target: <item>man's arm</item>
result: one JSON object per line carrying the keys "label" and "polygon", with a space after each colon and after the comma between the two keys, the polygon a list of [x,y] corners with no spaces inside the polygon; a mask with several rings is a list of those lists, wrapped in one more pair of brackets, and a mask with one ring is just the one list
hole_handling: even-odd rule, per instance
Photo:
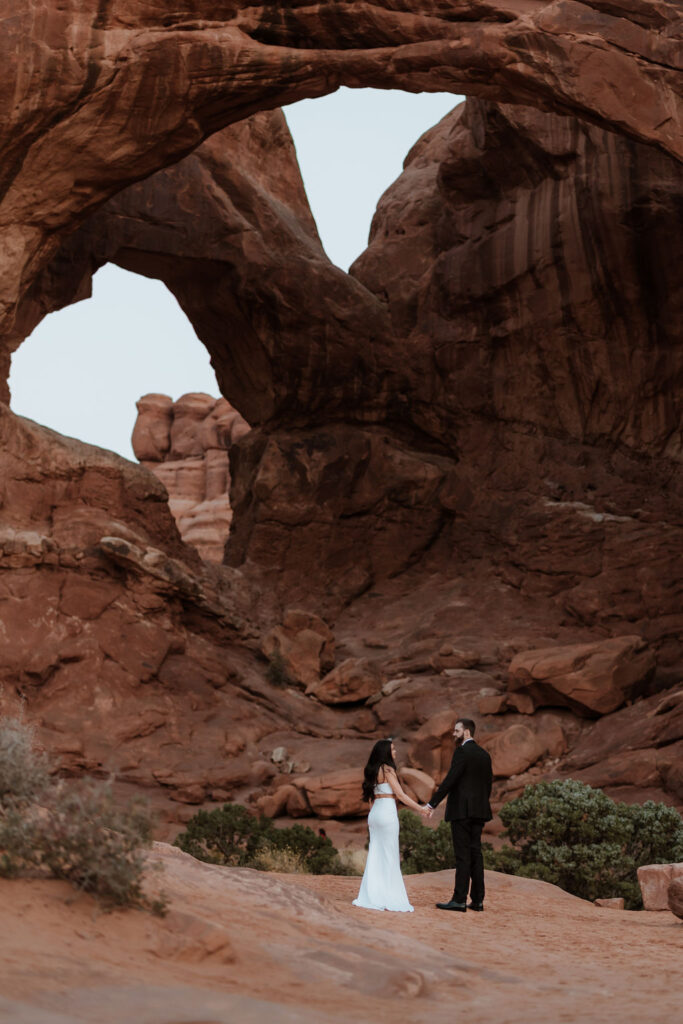
{"label": "man's arm", "polygon": [[430,800],[427,806],[431,808],[436,808],[441,801],[453,787],[459,779],[464,770],[464,762],[462,754],[462,748],[459,748],[454,754],[448,774],[446,776]]}

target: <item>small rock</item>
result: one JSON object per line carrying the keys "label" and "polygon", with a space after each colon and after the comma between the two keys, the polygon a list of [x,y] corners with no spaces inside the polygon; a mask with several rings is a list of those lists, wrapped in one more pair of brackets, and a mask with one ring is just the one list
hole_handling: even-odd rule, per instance
{"label": "small rock", "polygon": [[279,746],[272,751],[271,757],[271,761],[275,764],[281,764],[286,761],[287,757],[287,749],[283,746]]}
{"label": "small rock", "polygon": [[657,864],[640,866],[637,870],[638,881],[641,891],[644,909],[648,911],[657,911],[669,909],[669,903],[668,892],[673,881],[683,879],[683,863],[675,863],[673,864]]}
{"label": "small rock", "polygon": [[387,681],[382,687],[381,692],[383,696],[388,697],[399,688],[404,680],[402,679],[394,678]]}
{"label": "small rock", "polygon": [[609,909],[624,910],[624,898],[611,898],[595,899],[594,904],[598,907]]}

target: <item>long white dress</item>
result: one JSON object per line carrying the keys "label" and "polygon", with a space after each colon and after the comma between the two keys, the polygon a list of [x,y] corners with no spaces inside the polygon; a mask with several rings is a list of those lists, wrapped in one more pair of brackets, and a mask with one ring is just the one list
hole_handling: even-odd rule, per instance
{"label": "long white dress", "polygon": [[[414,908],[409,903],[400,867],[399,842],[399,822],[395,798],[374,800],[368,816],[368,822],[370,839],[367,861],[358,896],[352,903],[356,906],[367,909],[412,912]],[[375,786],[375,794],[392,794],[391,786],[386,782]]]}

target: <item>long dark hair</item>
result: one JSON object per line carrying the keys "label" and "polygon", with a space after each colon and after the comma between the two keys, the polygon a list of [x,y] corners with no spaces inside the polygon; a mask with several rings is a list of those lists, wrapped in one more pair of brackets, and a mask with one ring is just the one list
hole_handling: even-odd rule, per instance
{"label": "long dark hair", "polygon": [[396,772],[396,766],[391,752],[392,742],[389,738],[376,741],[364,770],[364,780],[362,786],[362,793],[364,801],[371,801],[374,795],[374,791],[377,781],[379,770],[384,765],[391,766]]}

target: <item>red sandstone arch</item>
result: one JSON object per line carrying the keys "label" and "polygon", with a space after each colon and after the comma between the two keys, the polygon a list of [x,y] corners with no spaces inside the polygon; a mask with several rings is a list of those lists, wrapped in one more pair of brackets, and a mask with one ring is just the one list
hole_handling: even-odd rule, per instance
{"label": "red sandstone arch", "polygon": [[1,258],[0,335],[6,339],[0,369],[7,371],[10,351],[22,337],[22,298],[56,251],[60,236],[114,193],[182,157],[213,132],[256,111],[332,91],[342,84],[461,92],[575,114],[683,157],[677,9],[665,0],[579,3],[572,0],[505,0],[501,3],[385,0],[382,4],[334,2],[249,5],[244,3],[183,0],[160,19],[158,4],[92,0],[55,7],[35,0],[19,15],[12,0],[2,0],[0,7],[3,47],[0,109],[11,111],[0,133],[3,160],[0,181]]}

